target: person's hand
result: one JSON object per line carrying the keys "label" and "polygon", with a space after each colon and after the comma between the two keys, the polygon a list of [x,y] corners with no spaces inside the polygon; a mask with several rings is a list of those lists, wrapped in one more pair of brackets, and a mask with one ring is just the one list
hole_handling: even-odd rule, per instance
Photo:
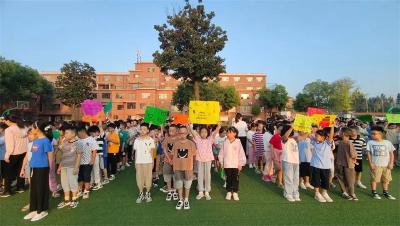
{"label": "person's hand", "polygon": [[77,175],[79,171],[77,168],[74,168],[73,171],[73,175]]}
{"label": "person's hand", "polygon": [[10,163],[9,156],[7,157],[5,157],[4,160],[6,163]]}
{"label": "person's hand", "polygon": [[92,159],[89,163],[89,165],[93,165],[94,163],[94,161]]}
{"label": "person's hand", "polygon": [[376,165],[373,163],[372,162],[370,167],[373,172],[376,168]]}
{"label": "person's hand", "polygon": [[58,168],[57,170],[57,174],[60,175],[61,173],[61,168]]}
{"label": "person's hand", "polygon": [[20,172],[19,176],[22,178],[26,177],[25,176],[25,172],[23,168]]}
{"label": "person's hand", "polygon": [[242,169],[242,166],[240,164],[238,167],[239,173]]}
{"label": "person's hand", "polygon": [[389,164],[387,168],[390,170],[394,169],[393,168],[393,164]]}

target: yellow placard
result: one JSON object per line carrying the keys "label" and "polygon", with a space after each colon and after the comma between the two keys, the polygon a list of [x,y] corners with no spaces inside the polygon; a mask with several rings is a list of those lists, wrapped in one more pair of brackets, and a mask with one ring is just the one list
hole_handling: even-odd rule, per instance
{"label": "yellow placard", "polygon": [[320,123],[326,116],[325,114],[315,114],[310,117],[313,119],[313,124],[319,125]]}
{"label": "yellow placard", "polygon": [[220,118],[220,107],[219,102],[215,101],[190,101],[189,106],[189,119],[191,123],[196,124],[216,124],[219,122]]}
{"label": "yellow placard", "polygon": [[293,126],[294,130],[310,133],[311,132],[312,122],[313,124],[313,119],[310,117],[304,115],[298,114],[296,114],[295,121],[294,120]]}

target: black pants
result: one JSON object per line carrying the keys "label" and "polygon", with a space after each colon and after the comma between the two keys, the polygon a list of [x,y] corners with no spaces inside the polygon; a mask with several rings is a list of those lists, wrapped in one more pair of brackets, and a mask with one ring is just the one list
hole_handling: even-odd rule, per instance
{"label": "black pants", "polygon": [[245,137],[238,137],[242,145],[244,152],[247,153],[246,151],[247,147],[247,138]]}
{"label": "black pants", "polygon": [[47,211],[49,208],[49,196],[50,192],[49,187],[49,168],[47,167],[45,168],[32,168],[31,177],[30,203],[30,211],[36,211],[39,213],[43,211]]}
{"label": "black pants", "polygon": [[24,158],[26,153],[22,153],[24,154],[14,155],[10,155],[9,160],[10,162],[5,164],[5,192],[11,192],[11,184],[17,177],[17,189],[23,189],[25,185],[25,179],[20,177],[19,176],[22,167],[23,161]]}
{"label": "black pants", "polygon": [[128,145],[127,148],[126,153],[127,151],[127,159],[128,163],[130,161],[132,161],[132,153],[133,145]]}
{"label": "black pants", "polygon": [[239,188],[239,176],[238,174],[239,172],[237,168],[225,168],[226,180],[226,186],[227,192],[233,192],[237,193]]}
{"label": "black pants", "polygon": [[117,171],[117,165],[119,157],[117,153],[116,154],[108,153],[108,162],[110,175],[115,175]]}

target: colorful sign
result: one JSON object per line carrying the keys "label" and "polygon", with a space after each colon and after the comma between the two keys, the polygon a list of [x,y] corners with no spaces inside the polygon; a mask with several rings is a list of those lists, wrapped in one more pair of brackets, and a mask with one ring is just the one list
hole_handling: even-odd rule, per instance
{"label": "colorful sign", "polygon": [[189,106],[189,119],[191,123],[196,124],[218,124],[220,119],[220,106],[218,101],[190,101]]}
{"label": "colorful sign", "polygon": [[169,112],[166,110],[154,107],[147,106],[146,109],[144,118],[144,122],[149,123],[150,123],[157,126],[164,125],[165,125],[166,121],[168,117]]}
{"label": "colorful sign", "polygon": [[101,110],[102,108],[102,103],[97,100],[93,100],[87,99],[86,101],[85,99],[81,105],[82,112],[86,115],[91,116],[97,115]]}
{"label": "colorful sign", "polygon": [[174,118],[173,123],[173,124],[177,124],[186,125],[188,124],[188,115],[182,114],[176,114],[172,117]]}
{"label": "colorful sign", "polygon": [[311,132],[312,122],[313,124],[313,119],[310,117],[304,115],[298,114],[296,114],[295,120],[293,124],[294,131],[295,130],[304,132],[309,133]]}
{"label": "colorful sign", "polygon": [[400,123],[400,114],[386,114],[386,116],[388,123]]}
{"label": "colorful sign", "polygon": [[307,109],[307,115],[311,116],[315,114],[326,114],[326,110],[321,108],[309,107]]}

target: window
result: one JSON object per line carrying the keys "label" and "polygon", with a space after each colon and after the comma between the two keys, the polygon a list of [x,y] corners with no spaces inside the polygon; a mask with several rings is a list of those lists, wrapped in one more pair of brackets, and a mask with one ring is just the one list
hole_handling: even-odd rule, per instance
{"label": "window", "polygon": [[253,90],[253,87],[246,87],[246,90]]}
{"label": "window", "polygon": [[148,77],[143,79],[145,80],[143,81],[150,82],[155,82],[156,80],[156,78]]}
{"label": "window", "polygon": [[240,81],[240,77],[234,77],[234,81],[236,82]]}
{"label": "window", "polygon": [[135,78],[139,78],[140,76],[137,74],[135,74]]}
{"label": "window", "polygon": [[100,84],[98,85],[99,89],[106,89],[106,90],[110,89],[110,85],[108,84]]}
{"label": "window", "polygon": [[113,116],[115,120],[118,120],[118,115],[115,115]]}
{"label": "window", "polygon": [[144,99],[148,99],[146,98],[150,97],[150,93],[142,93],[142,98]]}
{"label": "window", "polygon": [[225,82],[228,81],[229,81],[229,77],[222,77],[221,80]]}
{"label": "window", "polygon": [[128,98],[131,100],[132,100],[136,99],[136,95],[131,93],[132,94],[128,94]]}
{"label": "window", "polygon": [[117,110],[124,110],[124,105],[117,105]]}
{"label": "window", "polygon": [[245,99],[243,100],[248,99],[249,99],[249,94],[240,94],[241,99]]}
{"label": "window", "polygon": [[127,103],[127,109],[136,109],[136,103]]}
{"label": "window", "polygon": [[140,105],[140,109],[144,109],[146,106],[146,104],[145,103],[141,103]]}
{"label": "window", "polygon": [[104,81],[109,81],[110,79],[110,77],[108,76],[104,76]]}
{"label": "window", "polygon": [[155,68],[154,67],[150,67],[146,69],[148,70],[146,71],[151,72],[155,72]]}
{"label": "window", "polygon": [[102,98],[105,99],[110,99],[111,98],[111,94],[109,93],[102,93]]}
{"label": "window", "polygon": [[116,79],[117,83],[118,82],[122,81],[122,76],[117,76]]}
{"label": "window", "polygon": [[255,79],[259,82],[260,82],[264,79],[262,77],[258,77]]}
{"label": "window", "polygon": [[253,81],[253,77],[248,77],[247,80],[248,82],[252,82]]}
{"label": "window", "polygon": [[115,98],[118,99],[123,99],[123,94],[116,93],[116,94]]}
{"label": "window", "polygon": [[123,86],[119,85],[117,85],[116,84],[115,89],[123,89]]}
{"label": "window", "polygon": [[168,95],[166,94],[159,94],[159,99],[167,99]]}

